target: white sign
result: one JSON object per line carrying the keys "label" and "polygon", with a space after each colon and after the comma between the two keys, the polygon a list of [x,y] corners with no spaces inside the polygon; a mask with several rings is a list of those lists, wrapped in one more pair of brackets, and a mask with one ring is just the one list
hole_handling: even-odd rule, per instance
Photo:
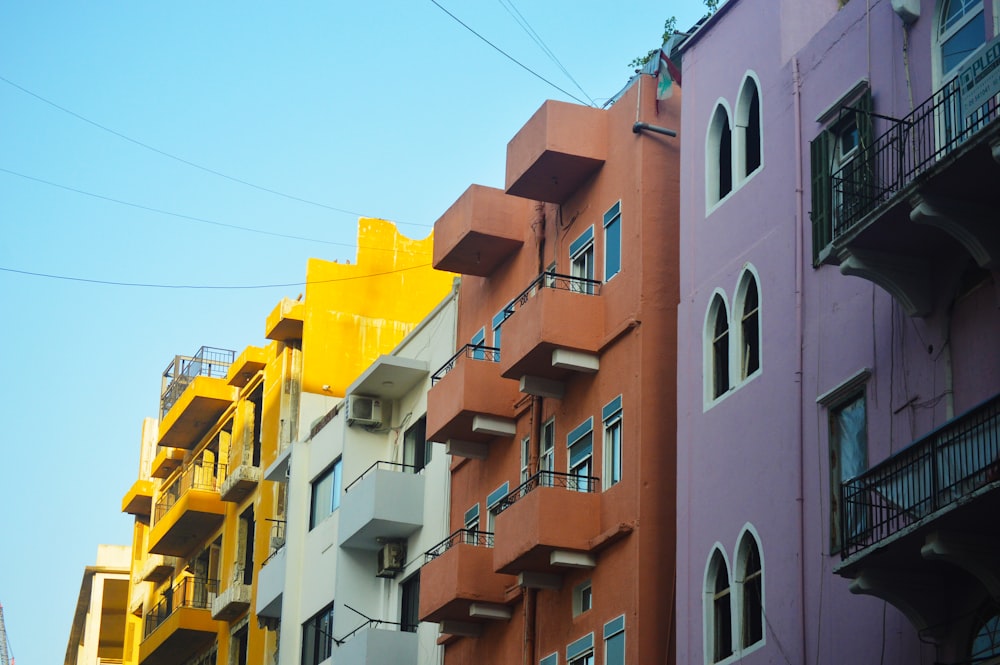
{"label": "white sign", "polygon": [[1000,93],[1000,35],[983,45],[973,54],[959,73],[962,117],[966,119],[977,111],[993,97]]}

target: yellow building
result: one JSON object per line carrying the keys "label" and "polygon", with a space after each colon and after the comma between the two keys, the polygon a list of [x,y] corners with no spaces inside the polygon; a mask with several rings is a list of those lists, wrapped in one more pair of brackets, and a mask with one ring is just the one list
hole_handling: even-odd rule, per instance
{"label": "yellow building", "polygon": [[431,269],[432,237],[418,242],[400,235],[391,222],[363,218],[359,224],[358,261],[356,265],[309,260],[304,298],[282,300],[265,320],[266,347],[249,346],[240,353],[204,346],[191,356],[176,356],[163,373],[159,422],[148,418],[143,427],[139,477],[123,498],[122,511],[135,515],[135,521],[123,662],[127,665],[266,664],[274,661],[278,635],[256,621],[253,579],[275,542],[280,542],[285,507],[284,484],[265,480],[262,473],[299,435],[299,405],[304,393],[315,399],[336,399],[379,355],[389,352],[451,289],[452,275]]}

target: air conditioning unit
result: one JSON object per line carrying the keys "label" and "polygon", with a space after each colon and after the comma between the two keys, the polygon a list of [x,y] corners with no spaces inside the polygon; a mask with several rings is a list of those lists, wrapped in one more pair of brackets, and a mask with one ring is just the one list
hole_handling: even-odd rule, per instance
{"label": "air conditioning unit", "polygon": [[348,425],[352,425],[356,424],[370,426],[377,426],[382,424],[382,407],[380,399],[366,396],[350,395],[348,399],[347,418]]}
{"label": "air conditioning unit", "polygon": [[406,549],[404,542],[390,542],[384,544],[378,551],[378,558],[377,577],[388,578],[392,578],[404,569]]}

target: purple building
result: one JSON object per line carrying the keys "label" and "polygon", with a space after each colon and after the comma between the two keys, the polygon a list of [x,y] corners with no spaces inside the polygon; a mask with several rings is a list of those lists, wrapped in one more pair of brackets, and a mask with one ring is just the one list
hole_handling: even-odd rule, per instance
{"label": "purple building", "polygon": [[1000,40],[1000,1],[987,0],[730,0],[683,44],[682,151],[678,384],[677,663],[912,664],[1000,663],[1000,187]]}

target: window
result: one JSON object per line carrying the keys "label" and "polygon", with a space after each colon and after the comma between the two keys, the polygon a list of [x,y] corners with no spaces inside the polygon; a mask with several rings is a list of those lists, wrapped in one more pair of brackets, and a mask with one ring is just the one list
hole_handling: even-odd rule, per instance
{"label": "window", "polygon": [[736,114],[736,125],[740,146],[738,153],[740,158],[739,171],[740,177],[745,179],[757,170],[761,164],[761,132],[760,97],[758,84],[752,74],[748,74],[744,80],[738,100]]}
{"label": "window", "polygon": [[937,43],[939,50],[941,82],[946,82],[953,77],[961,63],[985,41],[986,31],[982,0],[944,0],[940,5],[940,12],[938,16]]}
{"label": "window", "polygon": [[740,591],[740,648],[745,649],[763,640],[763,588],[762,569],[759,545],[753,533],[748,530],[743,533],[738,549],[736,573]]}
{"label": "window", "polygon": [[867,469],[867,444],[865,399],[863,390],[831,408],[829,413],[830,427],[829,441],[831,488],[831,550],[836,553],[844,546],[843,537],[858,536],[865,527],[865,516],[860,507],[840,506],[840,490],[842,483],[859,475]]}
{"label": "window", "polygon": [[605,665],[625,665],[625,617],[622,615],[615,619],[606,623],[603,628],[603,633],[605,645],[605,656],[604,661]]}
{"label": "window", "polygon": [[603,472],[604,484],[604,490],[618,483],[622,476],[622,397],[618,396],[602,408],[602,416],[604,435],[604,445],[603,458],[604,468]]}
{"label": "window", "polygon": [[706,663],[716,663],[732,655],[732,617],[728,563],[720,548],[716,547],[710,559],[705,582],[705,611]]}
{"label": "window", "polygon": [[477,544],[477,539],[480,523],[480,513],[479,504],[476,503],[464,513],[464,527],[466,530],[466,542],[473,545]]}
{"label": "window", "polygon": [[591,581],[588,580],[576,586],[573,590],[572,607],[573,605],[573,616],[575,617],[584,612],[589,611],[592,607],[593,602]]}
{"label": "window", "polygon": [[[580,280],[594,280],[594,245],[593,240],[594,230],[592,226],[570,244],[570,250],[571,276]],[[570,288],[576,291],[590,294],[594,292],[593,285],[588,282],[574,280]]]}
{"label": "window", "polygon": [[731,192],[733,184],[732,153],[732,135],[729,111],[724,102],[720,101],[714,111],[708,130],[706,150],[706,186],[707,206],[711,207],[723,199]]}
{"label": "window", "polygon": [[568,434],[567,441],[569,456],[569,475],[573,477],[568,480],[568,488],[580,491],[588,491],[592,489],[590,485],[592,472],[593,418],[591,417]]}
{"label": "window", "polygon": [[594,661],[594,635],[591,633],[567,645],[566,658],[568,665],[593,665]]}
{"label": "window", "polygon": [[250,505],[240,516],[238,526],[238,552],[239,562],[237,566],[237,571],[242,570],[242,574],[237,579],[246,585],[252,584],[253,580],[255,525],[253,505]]}
{"label": "window", "polygon": [[729,371],[729,327],[727,307],[726,301],[721,293],[717,292],[714,296],[709,307],[706,323],[706,363],[705,382],[708,389],[707,396],[709,401],[719,398],[728,391],[730,386]]}
{"label": "window", "polygon": [[[554,419],[551,419],[543,424],[539,455],[539,472],[550,472],[554,471],[554,443],[555,439],[554,430]],[[541,480],[543,484],[551,482],[551,476],[543,476]]]}
{"label": "window", "polygon": [[530,461],[530,437],[524,437],[521,442],[521,447],[520,451],[521,455],[520,466],[520,482],[523,483],[529,479],[530,475],[530,469],[529,465]]}
{"label": "window", "polygon": [[338,508],[342,484],[342,468],[341,459],[337,458],[333,465],[320,474],[312,483],[311,494],[310,529],[312,529],[329,516]]}
{"label": "window", "polygon": [[543,658],[539,661],[539,665],[558,665],[558,653],[553,653]]}
{"label": "window", "polygon": [[969,650],[969,658],[967,662],[974,663],[988,660],[1000,655],[1000,611],[993,602],[979,611],[975,620],[973,633]]}
{"label": "window", "polygon": [[854,224],[867,212],[872,200],[871,190],[874,179],[870,160],[862,152],[873,144],[872,99],[870,89],[864,88],[860,95],[841,101],[836,119],[810,144],[811,178],[811,209],[813,264],[817,267],[825,259],[830,243]]}
{"label": "window", "polygon": [[[497,349],[501,349],[501,326],[511,310],[511,304],[508,304],[495,315],[492,319],[491,324],[493,336],[493,346]],[[499,361],[499,357],[494,360]]]}
{"label": "window", "polygon": [[470,344],[479,348],[473,351],[473,358],[477,360],[485,360],[485,351],[480,348],[485,346],[485,328],[481,328],[473,336],[470,341]]}
{"label": "window", "polygon": [[491,533],[495,533],[495,516],[492,510],[509,492],[509,482],[504,482],[503,484],[488,494],[486,501],[487,513],[487,531]]}
{"label": "window", "polygon": [[739,341],[740,378],[744,381],[760,369],[760,337],[759,296],[757,280],[750,266],[744,270],[737,288],[736,309],[740,318],[740,323],[738,331]]}
{"label": "window", "polygon": [[241,627],[232,634],[230,651],[231,655],[230,662],[234,665],[247,665],[248,660],[248,626],[245,622]]}
{"label": "window", "polygon": [[622,239],[621,222],[621,202],[619,201],[604,214],[604,232],[605,236],[604,253],[604,282],[608,281],[620,271],[622,266],[621,243]]}
{"label": "window", "polygon": [[[253,420],[252,441],[252,466],[260,466],[262,438],[261,434],[263,409],[263,383],[253,391],[248,400],[252,407],[253,411],[252,416]],[[244,457],[244,464],[246,461],[246,457]]]}
{"label": "window", "polygon": [[303,642],[302,665],[317,665],[331,656],[334,642],[333,633],[333,604],[331,603],[303,624]]}
{"label": "window", "polygon": [[400,616],[401,630],[408,632],[416,632],[419,624],[419,602],[420,572],[419,568],[415,574],[401,583],[401,605]]}
{"label": "window", "polygon": [[421,471],[431,459],[431,444],[426,438],[426,417],[422,417],[412,426],[405,431],[404,438],[403,463],[411,467],[414,473]]}

